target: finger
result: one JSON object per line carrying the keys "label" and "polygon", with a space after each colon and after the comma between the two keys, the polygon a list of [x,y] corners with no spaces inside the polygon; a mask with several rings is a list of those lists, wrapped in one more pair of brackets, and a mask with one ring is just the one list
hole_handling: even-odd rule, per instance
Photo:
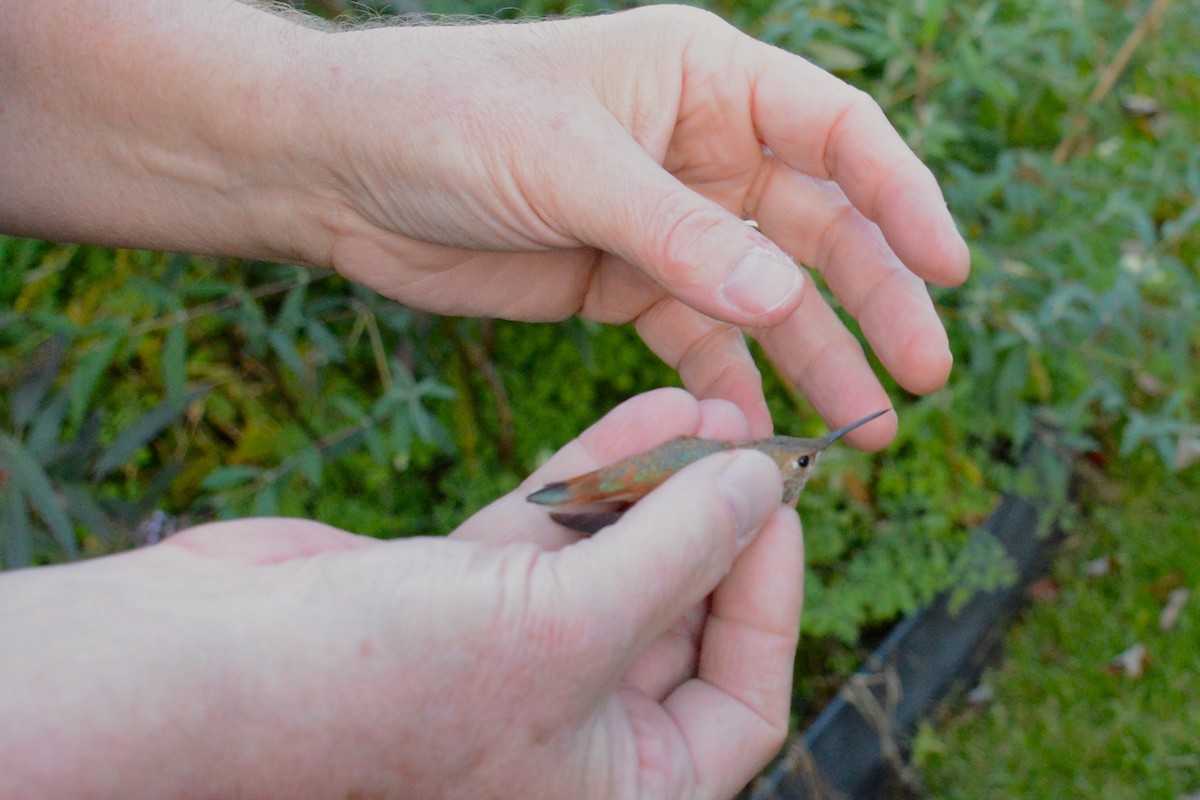
{"label": "finger", "polygon": [[705,629],[697,677],[683,684],[664,701],[664,708],[680,729],[704,796],[728,797],[748,783],[779,749],[786,736],[790,712],[792,676],[803,598],[803,546],[798,517],[792,509],[778,509],[752,544],[741,555],[714,595]]}
{"label": "finger", "polygon": [[452,537],[503,544],[517,541],[534,542],[547,549],[558,549],[577,540],[582,536],[550,521],[544,508],[527,502],[525,496],[547,483],[585,473],[680,436],[702,436],[708,438],[733,439],[746,437],[747,422],[737,408],[724,401],[698,401],[684,390],[665,388],[638,395],[622,403],[567,445],[522,483],[518,489],[474,515],[455,530]]}
{"label": "finger", "polygon": [[649,308],[635,322],[636,328],[647,345],[666,363],[678,372],[686,387],[695,395],[705,398],[725,398],[740,407],[751,422],[752,435],[762,437],[770,435],[772,424],[763,392],[761,375],[746,344],[745,338],[740,328],[708,318],[669,296]]}
{"label": "finger", "polygon": [[[683,681],[694,674],[700,636],[707,613],[707,602],[703,601],[690,609],[639,657],[624,676],[624,680],[650,697],[660,700]],[[726,440],[743,440],[751,437],[750,424],[737,407],[727,401],[711,399],[700,401],[701,420],[695,435],[699,437]]]}
{"label": "finger", "polygon": [[773,155],[799,171],[836,182],[858,210],[877,223],[900,259],[925,280],[945,285],[958,284],[966,278],[970,262],[967,247],[954,224],[934,176],[902,140],[873,99],[803,59],[774,48],[756,44],[750,56],[759,62],[754,89],[753,117],[756,128]]}
{"label": "finger", "polygon": [[700,641],[708,611],[708,605],[706,600],[690,609],[643,653],[637,658],[623,677],[624,683],[660,703],[683,682],[695,676]]}
{"label": "finger", "polygon": [[559,219],[573,221],[568,233],[588,244],[614,254],[642,269],[662,288],[686,304],[715,319],[741,325],[767,325],[782,319],[799,303],[804,275],[791,259],[770,240],[717,203],[692,190],[654,161],[615,119],[599,116],[588,128],[580,127],[580,136],[595,140],[581,143],[575,152],[590,152],[594,157],[581,164],[577,159],[561,168],[576,176],[571,193],[555,198],[560,208]]}
{"label": "finger", "polygon": [[513,492],[475,514],[454,531],[453,537],[503,544],[520,541],[533,541],[548,549],[558,549],[579,539],[580,535],[552,522],[543,507],[526,502],[527,495],[548,483],[582,474],[681,436],[694,435],[700,422],[700,405],[688,392],[674,388],[664,388],[638,395],[622,403],[562,448],[530,476]]}
{"label": "finger", "polygon": [[[859,341],[848,331],[818,292],[807,293],[800,308],[781,325],[753,332],[767,354],[813,405],[830,426],[836,428],[891,405],[891,401],[868,364]],[[887,415],[875,423],[854,430],[845,437],[855,447],[871,450],[882,448],[894,438],[897,426],[895,415]]]}
{"label": "finger", "polygon": [[[694,675],[700,639],[708,612],[708,603],[706,599],[690,609],[640,656],[625,675],[625,681],[646,695],[661,701],[684,680]],[[751,437],[749,423],[741,413],[729,403],[717,400],[706,400],[701,402],[702,417],[697,436],[720,439],[746,439]]]}
{"label": "finger", "polygon": [[622,675],[636,657],[711,591],[728,571],[736,553],[746,544],[781,502],[782,480],[772,459],[755,451],[736,451],[712,455],[685,468],[630,509],[621,520],[601,534],[558,552],[554,566],[560,585],[574,587],[570,596],[585,607],[571,611],[594,621],[590,627],[597,638],[611,637],[611,661],[594,666],[614,676]]}
{"label": "finger", "polygon": [[707,398],[699,401],[701,415],[699,425],[695,435],[701,438],[721,440],[743,440],[751,438],[753,424],[737,405],[719,398]]}
{"label": "finger", "polygon": [[[947,336],[923,281],[901,262],[875,225],[852,206],[836,184],[811,178],[774,160],[754,214],[760,226],[804,262],[820,271],[831,289],[851,315],[858,320],[868,341],[886,368],[906,390],[922,395],[940,388],[948,377],[952,362]],[[795,222],[804,217],[804,225]]]}

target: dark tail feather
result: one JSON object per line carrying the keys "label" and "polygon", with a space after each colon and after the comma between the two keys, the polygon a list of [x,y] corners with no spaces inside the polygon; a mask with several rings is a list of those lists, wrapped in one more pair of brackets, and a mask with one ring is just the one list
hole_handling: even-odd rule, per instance
{"label": "dark tail feather", "polygon": [[566,502],[570,499],[570,490],[568,484],[564,482],[556,482],[547,485],[527,496],[527,501],[538,504],[547,505],[559,505]]}
{"label": "dark tail feather", "polygon": [[620,510],[585,512],[552,512],[550,516],[555,522],[565,527],[578,532],[590,535],[604,528],[617,522],[624,514],[624,509]]}

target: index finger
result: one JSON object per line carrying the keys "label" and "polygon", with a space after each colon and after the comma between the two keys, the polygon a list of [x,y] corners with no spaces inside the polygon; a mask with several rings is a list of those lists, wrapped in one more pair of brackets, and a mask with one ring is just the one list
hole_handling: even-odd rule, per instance
{"label": "index finger", "polygon": [[698,400],[681,389],[663,387],[626,400],[562,448],[512,492],[486,507],[466,521],[453,532],[452,537],[501,544],[520,542],[534,542],[547,549],[556,550],[580,539],[582,535],[569,530],[550,520],[544,507],[526,502],[527,495],[547,483],[585,473],[680,436],[696,436],[719,439],[748,438],[749,424],[738,408],[729,402],[713,399]]}
{"label": "index finger", "polygon": [[705,627],[697,677],[680,685],[666,700],[663,706],[683,735],[704,796],[727,797],[745,785],[776,754],[786,738],[789,717],[793,668],[803,602],[803,543],[797,515],[792,509],[778,509],[713,594],[710,616]]}
{"label": "index finger", "polygon": [[969,252],[952,219],[936,179],[893,128],[877,103],[868,95],[796,55],[756,43],[754,58],[758,59],[751,111],[756,131],[774,156],[793,168],[818,178],[835,181],[860,212],[877,223],[899,258],[918,276],[941,285],[955,285],[965,280],[969,269]]}

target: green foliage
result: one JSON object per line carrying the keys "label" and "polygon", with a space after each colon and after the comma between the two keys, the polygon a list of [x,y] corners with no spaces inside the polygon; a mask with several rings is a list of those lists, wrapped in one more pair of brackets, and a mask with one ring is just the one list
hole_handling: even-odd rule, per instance
{"label": "green foliage", "polygon": [[[1194,700],[1196,652],[1200,652],[1200,626],[1195,607],[1195,587],[1200,584],[1200,560],[1195,557],[1195,520],[1200,517],[1200,472],[1171,474],[1146,451],[1133,455],[1117,498],[1092,494],[1093,509],[1076,529],[1053,570],[1059,593],[1036,607],[1005,640],[1005,664],[984,678],[993,699],[981,707],[958,710],[922,731],[919,760],[933,798],[1004,798],[1091,797],[1170,800],[1189,795],[1200,785],[1200,720]],[[1109,669],[1110,660],[1138,642],[1145,646],[1150,664],[1140,678]],[[1171,590],[1190,586],[1193,594],[1174,628],[1160,630],[1159,617]],[[1098,562],[1114,565],[1108,574],[1089,576],[1085,565]]]}
{"label": "green foliage", "polygon": [[[820,4],[778,3],[743,21],[750,30],[837,70],[875,96],[911,144],[941,175],[949,202],[972,243],[974,271],[966,288],[938,293],[960,370],[953,382],[954,403],[977,437],[1004,437],[1020,449],[1040,418],[1118,447],[1124,456],[1145,443],[1171,462],[1197,411],[1199,336],[1194,322],[1200,302],[1196,263],[1200,248],[1200,161],[1195,103],[1200,94],[1200,61],[1188,41],[1188,10],[1177,4],[1115,92],[1086,106],[1098,75],[1145,10],[1144,6],[1083,5],[1034,0],[955,5],[937,1],[904,5],[866,0]],[[1125,110],[1122,99],[1135,94],[1151,97],[1163,110],[1147,118]]]}
{"label": "green foliage", "polygon": [[[957,367],[947,391],[901,411],[904,426],[895,444],[876,459],[870,509],[854,505],[844,491],[816,492],[803,501],[811,566],[805,628],[812,634],[854,637],[857,630],[910,608],[966,576],[970,587],[984,588],[1005,577],[1004,563],[960,550],[963,529],[997,488],[1028,488],[1028,474],[989,467],[997,458],[1022,452],[1034,433],[1052,426],[1066,444],[1125,457],[1148,445],[1168,464],[1193,436],[1198,397],[1197,258],[1200,254],[1200,159],[1195,148],[1200,71],[1186,32],[1186,11],[1178,6],[1151,38],[1115,93],[1085,106],[1099,74],[1145,8],[1024,1],[980,4],[849,2],[728,7],[749,31],[811,57],[873,93],[911,144],[941,176],[950,203],[972,244],[974,269],[964,289],[937,291],[936,298],[948,326]],[[1164,111],[1149,119],[1130,116],[1121,100],[1134,92],[1155,98]],[[1066,489],[1060,472],[1057,503]],[[844,498],[826,509],[827,496]]]}
{"label": "green foliage", "polygon": [[[40,249],[42,266],[25,270],[23,283],[8,287],[11,309],[0,325],[5,395],[0,396],[0,468],[5,470],[4,564],[15,566],[74,557],[80,552],[103,553],[139,542],[138,527],[156,507],[197,519],[252,513],[311,515],[315,499],[339,485],[354,487],[341,496],[355,499],[360,482],[384,487],[411,464],[423,470],[453,452],[452,438],[432,408],[452,400],[454,392],[431,373],[428,357],[417,344],[422,317],[334,277],[293,268],[3,240],[14,261]],[[371,512],[335,510],[326,517],[379,534],[396,532],[404,504],[394,496],[389,503],[368,503]]]}

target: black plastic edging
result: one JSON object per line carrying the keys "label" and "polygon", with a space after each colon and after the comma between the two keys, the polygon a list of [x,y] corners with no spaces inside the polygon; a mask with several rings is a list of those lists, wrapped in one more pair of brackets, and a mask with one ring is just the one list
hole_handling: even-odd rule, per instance
{"label": "black plastic edging", "polygon": [[756,780],[742,796],[747,800],[822,800],[845,797],[860,799],[875,797],[905,769],[899,743],[951,688],[974,685],[1009,623],[1021,609],[1028,585],[1044,572],[1051,552],[1061,538],[1054,526],[1049,536],[1040,535],[1043,510],[1028,500],[1008,495],[974,536],[994,536],[1003,544],[1019,575],[1011,585],[972,597],[963,607],[952,613],[947,596],[901,621],[804,734],[791,742],[775,765]]}

